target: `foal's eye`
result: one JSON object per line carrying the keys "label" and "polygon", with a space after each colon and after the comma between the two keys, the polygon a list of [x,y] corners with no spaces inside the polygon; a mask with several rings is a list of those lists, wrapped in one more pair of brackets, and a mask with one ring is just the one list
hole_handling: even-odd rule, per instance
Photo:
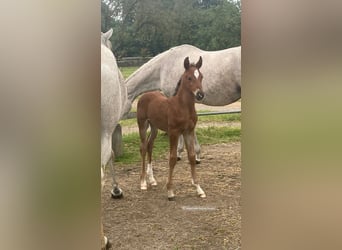
{"label": "foal's eye", "polygon": [[192,79],[192,77],[188,77],[188,80],[191,81]]}

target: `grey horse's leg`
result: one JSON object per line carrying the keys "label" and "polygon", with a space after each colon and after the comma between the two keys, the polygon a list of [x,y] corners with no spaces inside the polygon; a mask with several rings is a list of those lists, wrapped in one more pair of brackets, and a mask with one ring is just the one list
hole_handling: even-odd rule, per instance
{"label": "grey horse's leg", "polygon": [[201,150],[199,142],[198,142],[196,133],[194,133],[194,144],[195,154],[196,164],[200,164],[201,161],[200,156],[200,152]]}
{"label": "grey horse's leg", "polygon": [[177,151],[177,159],[178,161],[181,160],[181,154],[184,150],[184,140],[183,135],[180,135],[178,140]]}
{"label": "grey horse's leg", "polygon": [[196,190],[199,197],[204,198],[207,196],[200,186],[197,180],[196,174],[196,170],[195,165],[196,164],[195,159],[194,140],[195,136],[194,131],[192,131],[188,133],[184,133],[184,139],[187,150],[189,162],[191,167],[192,185],[196,187]]}
{"label": "grey horse's leg", "polygon": [[113,164],[114,156],[114,152],[112,152],[112,156],[109,162],[110,167],[113,180],[113,188],[111,192],[111,194],[112,198],[117,199],[122,198],[123,196],[123,192],[119,187],[117,182],[115,178],[114,168]]}
{"label": "grey horse's leg", "polygon": [[[200,151],[201,151],[199,142],[198,142],[196,133],[195,132],[194,143],[194,147],[196,155],[196,164],[200,164],[201,161],[200,156]],[[184,139],[182,134],[179,138],[178,142],[177,151],[177,159],[178,161],[181,160],[181,154],[184,150]]]}

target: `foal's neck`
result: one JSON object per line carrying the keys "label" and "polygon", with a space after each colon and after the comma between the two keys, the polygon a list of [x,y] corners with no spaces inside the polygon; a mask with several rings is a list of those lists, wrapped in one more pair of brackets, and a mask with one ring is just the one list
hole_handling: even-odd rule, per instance
{"label": "foal's neck", "polygon": [[193,93],[190,90],[186,89],[185,89],[181,86],[176,96],[175,96],[178,100],[180,104],[181,104],[183,108],[188,108],[189,112],[195,112],[195,97]]}

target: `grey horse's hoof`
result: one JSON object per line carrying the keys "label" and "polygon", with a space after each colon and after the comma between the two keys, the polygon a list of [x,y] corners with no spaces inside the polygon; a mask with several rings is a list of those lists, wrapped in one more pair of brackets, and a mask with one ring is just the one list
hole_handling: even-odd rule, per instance
{"label": "grey horse's hoof", "polygon": [[196,164],[200,164],[202,162],[200,160],[196,160]]}
{"label": "grey horse's hoof", "polygon": [[105,248],[107,250],[112,248],[112,243],[108,240],[106,245]]}
{"label": "grey horse's hoof", "polygon": [[116,187],[111,191],[111,197],[114,199],[121,199],[123,196],[123,192],[120,188]]}
{"label": "grey horse's hoof", "polygon": [[175,201],[175,197],[174,196],[172,197],[168,197],[168,200],[171,201]]}
{"label": "grey horse's hoof", "polygon": [[177,161],[180,161],[181,159],[181,157],[177,157]]}

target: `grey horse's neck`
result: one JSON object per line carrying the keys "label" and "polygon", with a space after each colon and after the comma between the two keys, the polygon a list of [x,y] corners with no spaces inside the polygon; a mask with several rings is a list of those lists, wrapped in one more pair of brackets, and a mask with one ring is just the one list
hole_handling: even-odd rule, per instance
{"label": "grey horse's neck", "polygon": [[153,58],[146,63],[137,70],[125,81],[127,88],[127,92],[129,101],[133,102],[138,96],[146,92],[157,90],[161,90],[160,73],[160,62],[163,58],[165,56],[165,52]]}

